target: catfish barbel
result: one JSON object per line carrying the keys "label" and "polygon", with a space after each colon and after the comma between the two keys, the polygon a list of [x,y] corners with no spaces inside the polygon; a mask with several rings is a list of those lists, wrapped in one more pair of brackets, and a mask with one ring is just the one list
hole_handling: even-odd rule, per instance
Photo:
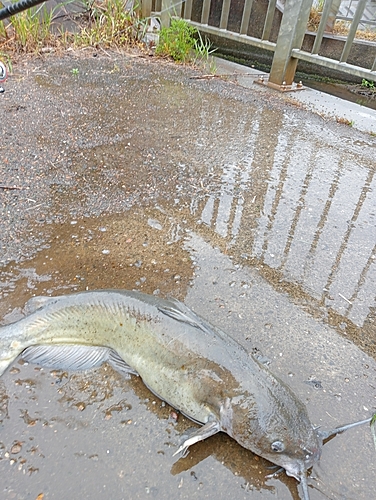
{"label": "catfish barbel", "polygon": [[26,305],[27,316],[18,321],[0,328],[0,376],[21,352],[24,360],[53,368],[88,369],[109,361],[119,372],[138,374],[153,393],[189,418],[202,426],[188,437],[176,452],[186,452],[191,445],[221,431],[225,432],[245,448],[285,469],[286,473],[302,483],[302,499],[308,499],[307,471],[319,460],[324,439],[357,424],[351,424],[326,433],[317,431],[311,423],[305,407],[289,387],[227,334],[214,327],[177,300],[166,300],[134,291],[118,290],[98,290],[56,297],[37,297],[30,299]]}

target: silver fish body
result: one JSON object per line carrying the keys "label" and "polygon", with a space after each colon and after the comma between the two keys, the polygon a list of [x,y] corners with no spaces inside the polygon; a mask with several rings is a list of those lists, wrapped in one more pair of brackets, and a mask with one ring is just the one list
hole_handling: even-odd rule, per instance
{"label": "silver fish body", "polygon": [[90,347],[96,346],[117,352],[119,364],[128,365],[133,373],[137,373],[152,392],[191,419],[204,426],[180,448],[184,450],[194,443],[219,431],[226,432],[242,446],[284,468],[288,474],[300,480],[305,479],[306,472],[320,457],[322,442],[311,424],[305,406],[283,382],[228,335],[214,327],[178,301],[165,300],[137,292],[121,290],[102,290],[49,298],[35,298],[28,302],[29,314],[17,322],[0,328],[0,376],[20,353],[30,346],[40,345],[48,347],[69,345],[67,357],[81,351],[82,367],[96,366],[96,361],[89,358]]}

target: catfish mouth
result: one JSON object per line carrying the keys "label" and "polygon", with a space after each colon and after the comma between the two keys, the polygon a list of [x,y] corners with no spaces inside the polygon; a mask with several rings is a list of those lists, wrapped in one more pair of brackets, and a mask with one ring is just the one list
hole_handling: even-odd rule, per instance
{"label": "catfish mouth", "polygon": [[299,460],[295,464],[294,471],[286,469],[286,475],[293,477],[299,481],[301,490],[301,495],[299,492],[299,487],[298,490],[299,497],[303,500],[310,500],[310,497],[308,489],[307,473],[307,469],[304,462]]}
{"label": "catfish mouth", "polygon": [[308,489],[307,473],[307,469],[309,469],[312,465],[311,463],[307,465],[303,460],[297,460],[294,464],[290,464],[291,467],[285,469],[287,475],[295,478],[300,484],[302,496],[299,492],[299,487],[298,491],[299,497],[303,500],[310,500],[310,497]]}
{"label": "catfish mouth", "polygon": [[301,460],[297,460],[296,462],[285,467],[286,474],[291,477],[294,477],[297,481],[301,482],[302,478],[307,476],[307,471],[309,467],[305,467],[305,463]]}
{"label": "catfish mouth", "polygon": [[285,469],[287,476],[294,477],[297,481],[302,482],[304,477],[305,481],[307,477],[307,471],[316,463],[317,463],[320,457],[320,448],[312,450],[306,450],[307,454],[305,459],[292,459],[289,457],[284,464],[282,462],[281,466]]}

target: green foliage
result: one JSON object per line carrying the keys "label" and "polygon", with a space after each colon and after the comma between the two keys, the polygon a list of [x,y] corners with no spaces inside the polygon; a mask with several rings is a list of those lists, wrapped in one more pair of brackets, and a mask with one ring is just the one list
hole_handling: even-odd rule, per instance
{"label": "green foliage", "polygon": [[41,5],[24,11],[10,18],[10,23],[6,29],[3,23],[1,30],[0,31],[0,36],[5,38],[12,37],[18,50],[23,51],[35,51],[41,46],[45,44],[50,37],[50,32],[53,16],[53,10],[48,10],[44,3]]}
{"label": "green foliage", "polygon": [[172,19],[170,27],[161,29],[159,38],[159,42],[156,48],[156,54],[162,56],[167,56],[178,62],[187,62],[192,60],[196,41],[195,37],[197,34],[197,29],[190,26],[184,19]]}
{"label": "green foliage", "polygon": [[81,31],[75,36],[75,43],[80,46],[85,45],[94,46],[98,45],[107,46],[120,46],[129,45],[137,39],[137,27],[138,19],[135,11],[126,8],[127,0],[95,0],[88,6],[89,12],[89,21],[87,26],[82,27]]}
{"label": "green foliage", "polygon": [[362,87],[372,89],[372,90],[376,89],[376,87],[375,82],[365,79],[363,79],[361,85]]}
{"label": "green foliage", "polygon": [[202,37],[199,31],[197,31],[197,37],[194,42],[194,49],[196,54],[196,58],[206,61],[208,61],[211,54],[217,50],[215,49],[211,49],[212,45],[209,39],[205,38],[205,41]]}
{"label": "green foliage", "polygon": [[174,61],[183,63],[194,62],[203,62],[205,66],[209,66],[210,72],[215,72],[215,65],[214,60],[209,56],[217,49],[212,49],[211,42],[206,38],[204,39],[196,28],[190,26],[188,22],[183,19],[172,19],[170,27],[161,29],[159,37],[159,42],[156,48],[156,55],[171,57]]}
{"label": "green foliage", "polygon": [[6,23],[0,20],[0,49],[7,48],[15,52],[39,52],[43,47],[48,46],[58,47],[70,45],[74,43],[79,46],[118,46],[131,45],[137,41],[140,21],[135,8],[130,10],[127,6],[127,0],[81,0],[85,11],[75,16],[78,31],[75,35],[65,31],[60,27],[60,22],[55,25],[55,16],[59,9],[77,0],[67,0],[59,3],[53,8],[43,5],[29,9],[11,17]]}

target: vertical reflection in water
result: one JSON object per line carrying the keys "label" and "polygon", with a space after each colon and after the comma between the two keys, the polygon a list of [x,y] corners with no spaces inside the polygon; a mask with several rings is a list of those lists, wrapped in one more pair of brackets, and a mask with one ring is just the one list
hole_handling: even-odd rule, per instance
{"label": "vertical reflection in water", "polygon": [[[286,276],[299,281],[303,280],[305,269],[311,259],[311,255],[316,247],[323,214],[325,214],[325,207],[330,196],[331,187],[336,184],[335,178],[338,167],[338,156],[331,150],[319,150],[316,155],[311,161],[315,164],[304,199],[304,207],[297,222],[294,236],[291,241],[289,252],[285,264],[285,270]],[[331,159],[330,163],[327,158]]]}
{"label": "vertical reflection in water", "polygon": [[356,296],[351,298],[352,305],[348,314],[348,318],[358,326],[362,326],[370,311],[375,310],[376,306],[375,284],[376,282],[376,243],[362,272],[356,291]]}
{"label": "vertical reflection in water", "polygon": [[276,142],[275,146],[271,143],[269,149],[271,167],[267,183],[267,187],[264,199],[259,201],[263,204],[262,212],[258,222],[252,249],[252,255],[261,258],[267,245],[268,235],[271,225],[270,221],[276,210],[282,190],[281,189],[286,172],[285,160],[289,147],[289,141],[294,129],[287,116],[285,116],[282,123],[275,123],[276,127],[269,123],[267,125],[270,140]]}
{"label": "vertical reflection in water", "polygon": [[[361,326],[375,303],[376,261],[376,224],[375,203],[372,195],[376,187],[373,172],[356,164],[356,159],[348,151],[318,142],[297,129],[296,123],[289,117],[264,111],[247,123],[239,123],[234,129],[233,118],[218,115],[219,133],[225,134],[228,141],[225,164],[222,168],[220,192],[209,192],[203,205],[199,203],[200,219],[226,241],[226,246],[233,245],[241,237],[242,253],[248,252],[267,266],[274,269],[288,280],[300,285],[319,304],[325,303],[335,311],[346,316]],[[202,146],[214,136],[207,129],[203,111],[201,127],[206,138],[198,147],[213,160],[214,151]],[[223,165],[223,154],[218,157]],[[217,143],[223,140],[216,135]]]}
{"label": "vertical reflection in water", "polygon": [[[210,226],[213,224],[216,233],[225,238],[230,235],[234,238],[238,234],[242,217],[244,203],[244,199],[250,189],[249,182],[254,155],[254,151],[258,133],[259,133],[259,125],[257,115],[252,122],[252,132],[243,135],[245,138],[244,156],[235,163],[226,163],[223,168],[222,172],[220,193],[217,195],[209,195],[200,216],[201,221]],[[235,159],[236,155],[231,155]]]}
{"label": "vertical reflection in water", "polygon": [[231,235],[232,237],[231,244],[234,244],[240,229],[243,215],[243,211],[246,205],[245,201],[246,199],[248,204],[252,203],[251,198],[253,196],[252,191],[252,187],[251,170],[258,170],[255,160],[256,145],[258,144],[260,134],[262,133],[260,122],[260,120],[262,124],[263,116],[259,120],[257,116],[257,120],[253,120],[252,129],[248,141],[246,153],[243,160],[243,167],[240,171],[239,187],[240,191],[234,213],[232,224]]}
{"label": "vertical reflection in water", "polygon": [[210,195],[201,214],[201,218],[202,222],[203,222],[209,226],[211,226],[211,222],[213,217],[214,206],[215,198],[213,195]]}
{"label": "vertical reflection in water", "polygon": [[221,191],[219,198],[219,203],[217,211],[217,215],[215,225],[215,230],[220,236],[225,237],[227,236],[229,222],[234,196],[234,190],[237,171],[237,167],[234,165],[225,165],[222,176]]}
{"label": "vertical reflection in water", "polygon": [[[369,175],[363,189],[356,209],[348,231],[348,238],[344,240],[342,252],[339,256],[339,264],[335,276],[330,285],[330,295],[333,301],[332,307],[342,314],[347,310],[351,310],[353,302],[357,300],[358,304],[357,296],[365,281],[374,258],[374,253],[376,238],[376,221],[374,193],[376,190],[376,179],[374,179],[374,172],[370,171]],[[349,299],[351,304],[343,299],[341,295]],[[375,301],[371,294],[371,304]],[[352,258],[355,254],[356,259]]]}
{"label": "vertical reflection in water", "polygon": [[264,262],[271,267],[278,268],[282,265],[284,250],[288,243],[288,239],[293,237],[293,222],[298,210],[301,195],[306,178],[310,163],[308,160],[311,156],[312,152],[312,147],[310,143],[299,139],[293,141],[293,146],[288,161],[286,173],[283,184],[278,187],[280,197],[276,196],[278,203],[275,207],[271,218],[267,246],[267,250],[264,256]]}
{"label": "vertical reflection in water", "polygon": [[367,174],[366,170],[355,169],[351,169],[351,164],[346,162],[343,167],[336,191],[331,201],[324,227],[321,232],[314,257],[307,271],[305,278],[305,282],[315,297],[320,299],[326,287],[329,276],[336,268],[337,256],[344,238],[347,232],[349,223],[356,208],[365,180]]}

